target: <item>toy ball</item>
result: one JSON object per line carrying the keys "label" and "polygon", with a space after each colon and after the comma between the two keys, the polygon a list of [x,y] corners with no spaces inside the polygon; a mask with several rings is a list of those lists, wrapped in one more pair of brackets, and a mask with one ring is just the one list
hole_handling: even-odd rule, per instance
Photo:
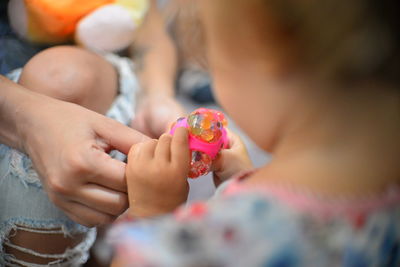
{"label": "toy ball", "polygon": [[223,113],[216,110],[203,108],[199,108],[192,112],[189,116],[180,118],[172,125],[170,134],[173,134],[178,127],[184,127],[188,128],[189,134],[189,147],[191,154],[190,168],[188,176],[190,178],[195,178],[209,173],[213,161],[218,154],[220,150],[228,146],[228,142],[227,133],[225,128],[227,125],[227,121]]}

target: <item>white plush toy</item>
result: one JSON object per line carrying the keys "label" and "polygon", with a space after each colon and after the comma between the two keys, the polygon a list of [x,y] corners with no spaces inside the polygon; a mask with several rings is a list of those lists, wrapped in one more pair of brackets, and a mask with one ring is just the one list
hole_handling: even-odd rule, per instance
{"label": "white plush toy", "polygon": [[147,11],[149,5],[148,0],[10,0],[8,9],[11,26],[18,35],[25,39],[32,42],[44,44],[59,44],[69,42],[74,42],[92,50],[100,52],[114,52],[124,49],[132,43],[135,30],[142,21]]}

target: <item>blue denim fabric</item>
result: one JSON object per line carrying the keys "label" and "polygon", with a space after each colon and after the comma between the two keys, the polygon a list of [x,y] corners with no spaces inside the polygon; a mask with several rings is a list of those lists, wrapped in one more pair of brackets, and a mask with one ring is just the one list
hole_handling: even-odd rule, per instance
{"label": "blue denim fabric", "polygon": [[[87,261],[88,252],[96,237],[96,229],[82,226],[72,221],[59,209],[51,202],[43,188],[38,175],[34,169],[31,161],[25,154],[4,145],[0,144],[0,266],[20,266],[16,264],[27,264],[25,266],[44,266],[20,262],[8,254],[4,253],[3,244],[11,247],[8,237],[11,231],[19,229],[32,232],[32,227],[35,232],[46,233],[50,231],[72,236],[84,233],[85,237],[81,243],[57,256],[58,260],[54,261],[51,266],[78,266]],[[106,115],[124,124],[129,124],[134,115],[135,95],[138,89],[138,84],[133,71],[133,66],[130,60],[113,55],[108,55],[104,57],[115,66],[119,76],[119,94],[114,101],[112,106]],[[21,73],[21,69],[17,69],[7,76],[16,83]],[[23,248],[18,248],[29,254],[48,258],[49,255],[36,255],[39,253]],[[124,160],[124,155],[114,150],[111,155],[115,158]]]}

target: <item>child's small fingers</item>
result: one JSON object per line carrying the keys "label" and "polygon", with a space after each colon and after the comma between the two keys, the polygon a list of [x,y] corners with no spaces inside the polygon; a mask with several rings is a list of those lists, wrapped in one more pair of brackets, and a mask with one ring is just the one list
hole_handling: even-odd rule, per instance
{"label": "child's small fingers", "polygon": [[211,171],[218,171],[222,168],[222,164],[224,159],[224,155],[222,155],[226,152],[221,150],[216,157],[212,162],[211,169]]}
{"label": "child's small fingers", "polygon": [[138,158],[142,158],[149,159],[153,158],[154,156],[155,149],[157,145],[157,140],[153,139],[146,141],[137,145],[136,149],[134,149],[134,157]]}
{"label": "child's small fingers", "polygon": [[127,156],[127,160],[128,162],[132,160],[136,157],[137,157],[138,153],[138,150],[140,150],[140,147],[142,143],[137,143],[133,145],[132,145]]}
{"label": "child's small fingers", "polygon": [[189,165],[189,155],[188,132],[186,128],[180,127],[178,128],[177,128],[172,139],[171,144],[171,161],[175,163],[180,165],[187,166]]}
{"label": "child's small fingers", "polygon": [[154,152],[155,157],[168,161],[170,161],[171,157],[171,148],[172,136],[169,134],[163,134],[159,139],[157,146],[155,149],[155,154]]}
{"label": "child's small fingers", "polygon": [[239,141],[237,140],[241,140],[240,139],[235,133],[230,130],[231,129],[226,128],[228,140],[229,140],[228,143],[229,141],[228,148],[234,147],[233,146]]}
{"label": "child's small fingers", "polygon": [[233,150],[241,150],[246,149],[245,145],[243,141],[240,136],[227,129],[228,137],[229,142],[228,149]]}

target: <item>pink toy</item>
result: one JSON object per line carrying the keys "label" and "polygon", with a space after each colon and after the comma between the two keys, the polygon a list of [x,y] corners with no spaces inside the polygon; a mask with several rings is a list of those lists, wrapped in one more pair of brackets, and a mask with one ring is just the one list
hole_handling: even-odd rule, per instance
{"label": "pink toy", "polygon": [[203,108],[199,108],[194,111],[186,118],[180,118],[172,125],[170,133],[173,134],[176,128],[181,127],[186,127],[189,131],[189,146],[191,153],[191,157],[190,170],[188,176],[191,178],[195,178],[207,174],[210,170],[212,162],[222,148],[226,148],[228,145],[228,141],[226,129],[224,128],[227,124],[225,117],[220,111]]}

